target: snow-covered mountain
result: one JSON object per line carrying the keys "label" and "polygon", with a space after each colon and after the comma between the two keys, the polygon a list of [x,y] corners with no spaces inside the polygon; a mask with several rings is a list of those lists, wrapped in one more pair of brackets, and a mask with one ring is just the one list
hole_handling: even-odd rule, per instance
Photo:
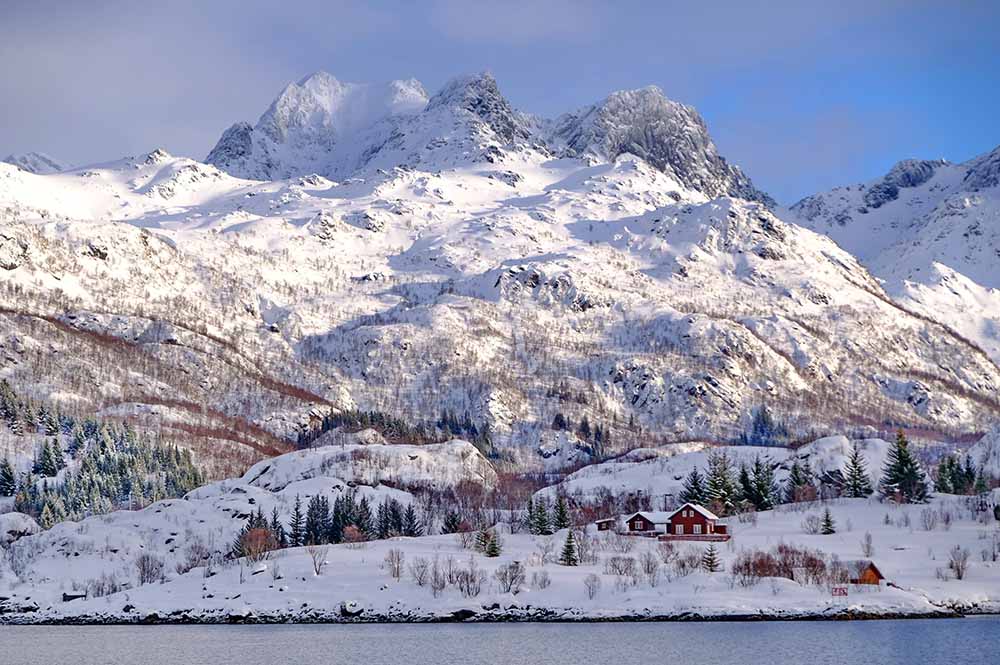
{"label": "snow-covered mountain", "polygon": [[582,461],[594,441],[550,427],[557,412],[607,429],[614,449],[632,447],[639,435],[684,440],[735,436],[752,412],[765,404],[794,427],[884,429],[886,423],[904,423],[947,433],[981,431],[999,415],[1000,368],[951,326],[899,306],[856,258],[827,237],[786,221],[742,173],[719,157],[698,115],[652,89],[615,94],[595,107],[550,122],[515,111],[488,74],[457,78],[429,99],[414,81],[379,87],[344,84],[319,73],[287,88],[254,127],[231,127],[204,164],[159,151],[45,177],[0,164],[0,377],[77,409],[101,412],[198,443],[204,455],[260,457],[332,409],[377,409],[416,422],[436,419],[443,410],[469,416],[518,462],[542,465],[542,458]]}
{"label": "snow-covered mountain", "polygon": [[28,172],[43,175],[57,173],[66,170],[69,166],[42,153],[32,152],[12,154],[3,159],[3,162],[14,165]]}
{"label": "snow-covered mountain", "polygon": [[787,211],[789,219],[829,236],[860,259],[876,276],[884,280],[888,292],[910,308],[945,322],[983,347],[996,359],[1000,357],[1000,176],[1000,148],[961,164],[912,159],[899,162],[883,178],[864,184],[842,187],[801,200]]}

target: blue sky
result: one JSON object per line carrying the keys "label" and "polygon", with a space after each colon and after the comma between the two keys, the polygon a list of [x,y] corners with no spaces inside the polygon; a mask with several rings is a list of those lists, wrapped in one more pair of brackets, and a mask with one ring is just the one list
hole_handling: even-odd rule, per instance
{"label": "blue sky", "polygon": [[614,90],[656,84],[671,98],[694,105],[703,114],[722,154],[743,167],[759,185],[785,203],[817,190],[877,177],[902,157],[966,159],[1000,145],[1000,124],[995,120],[1000,101],[1000,2],[836,2],[743,2],[735,3],[615,2],[430,0],[424,3],[268,2],[101,2],[5,1],[0,16],[0,153],[39,150],[76,164],[110,159],[162,146],[175,153],[203,158],[224,128],[236,120],[255,120],[285,83],[322,68],[347,82],[416,77],[432,92],[454,75],[489,69],[516,108],[550,116],[599,100]]}

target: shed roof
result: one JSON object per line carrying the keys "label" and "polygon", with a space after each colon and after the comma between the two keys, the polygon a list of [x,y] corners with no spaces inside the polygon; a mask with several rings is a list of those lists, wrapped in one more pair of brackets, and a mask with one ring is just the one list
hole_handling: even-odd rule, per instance
{"label": "shed roof", "polygon": [[694,509],[706,518],[710,520],[719,520],[720,518],[709,510],[698,504],[686,503],[680,507],[668,514],[668,519],[677,513],[687,508]]}

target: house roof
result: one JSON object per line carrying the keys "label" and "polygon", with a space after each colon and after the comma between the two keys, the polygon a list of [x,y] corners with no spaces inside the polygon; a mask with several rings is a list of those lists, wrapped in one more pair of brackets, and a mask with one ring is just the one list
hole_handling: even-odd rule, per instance
{"label": "house roof", "polygon": [[684,503],[682,506],[668,514],[668,519],[682,510],[689,508],[694,509],[706,518],[710,520],[719,520],[719,517],[707,509],[700,505],[691,503]]}
{"label": "house roof", "polygon": [[669,521],[669,517],[674,513],[662,511],[638,511],[638,512],[628,515],[625,521],[631,521],[634,517],[638,515],[655,524],[663,524]]}
{"label": "house roof", "polygon": [[853,560],[842,560],[839,562],[850,570],[862,570],[871,567],[878,575],[884,579],[885,577],[872,560],[868,559],[855,559]]}

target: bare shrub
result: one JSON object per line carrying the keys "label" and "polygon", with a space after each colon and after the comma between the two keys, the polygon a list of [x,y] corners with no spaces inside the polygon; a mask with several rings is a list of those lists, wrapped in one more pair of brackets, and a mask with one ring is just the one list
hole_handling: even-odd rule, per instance
{"label": "bare shrub", "polygon": [[211,554],[210,550],[199,536],[194,536],[188,542],[184,550],[182,560],[177,563],[175,567],[178,574],[184,574],[195,568],[205,564],[209,561]]}
{"label": "bare shrub", "polygon": [[464,549],[475,549],[476,545],[476,533],[472,531],[459,531],[456,535],[456,539],[459,545]]}
{"label": "bare shrub", "polygon": [[599,592],[601,587],[601,580],[598,575],[591,573],[584,578],[583,582],[589,599],[594,599]]}
{"label": "bare shrub", "polygon": [[516,562],[511,563],[501,566],[495,572],[494,576],[502,593],[511,593],[515,595],[520,591],[525,579],[525,575],[524,570],[520,563]]}
{"label": "bare shrub", "polygon": [[574,539],[576,543],[578,557],[580,564],[596,564],[598,560],[597,548],[598,550],[596,539],[592,536],[588,534],[583,530],[574,532]]}
{"label": "bare shrub", "polygon": [[806,516],[801,525],[803,532],[808,535],[815,535],[820,534],[822,522],[821,517],[813,513]]}
{"label": "bare shrub", "polygon": [[546,571],[536,571],[532,573],[531,584],[532,588],[539,589],[545,589],[549,587],[551,583],[550,574]]}
{"label": "bare shrub", "polygon": [[314,574],[317,576],[321,575],[323,570],[327,563],[326,557],[328,552],[328,546],[308,545],[306,549],[312,563]]}
{"label": "bare shrub", "polygon": [[936,510],[928,507],[923,509],[920,514],[921,526],[925,531],[932,531],[938,526],[938,514]]}
{"label": "bare shrub", "polygon": [[278,548],[273,534],[270,529],[262,528],[251,529],[242,535],[240,539],[241,552],[248,562],[256,563],[268,559],[271,551]]}
{"label": "bare shrub", "polygon": [[643,575],[651,587],[656,587],[659,583],[661,560],[657,553],[653,549],[648,549],[639,556],[639,565]]}
{"label": "bare shrub", "polygon": [[550,537],[543,537],[541,540],[535,543],[536,550],[538,554],[538,559],[541,565],[544,565],[552,562],[555,549],[555,545],[554,540]]}
{"label": "bare shrub", "polygon": [[430,563],[425,557],[416,557],[410,564],[409,569],[411,577],[418,586],[422,587],[426,585],[428,581],[430,572]]}
{"label": "bare shrub", "polygon": [[660,558],[664,564],[670,565],[675,560],[678,555],[677,547],[671,541],[664,541],[659,543],[658,547],[658,551]]}
{"label": "bare shrub", "polygon": [[636,572],[636,561],[633,557],[625,556],[611,556],[606,559],[604,563],[604,573],[619,576],[633,576]]}
{"label": "bare shrub", "polygon": [[635,537],[629,536],[621,533],[613,532],[607,532],[604,541],[604,549],[611,552],[619,554],[628,554],[635,548]]}
{"label": "bare shrub", "polygon": [[478,568],[474,557],[470,556],[467,568],[459,569],[456,573],[456,585],[464,598],[476,597],[481,593],[482,585],[486,579],[486,573]]}
{"label": "bare shrub", "polygon": [[701,555],[696,551],[692,550],[688,550],[683,553],[678,553],[673,560],[672,565],[672,570],[674,577],[684,577],[700,569],[701,567]]}
{"label": "bare shrub", "polygon": [[384,562],[388,570],[391,577],[398,581],[401,577],[404,566],[404,555],[402,551],[397,548],[392,548],[387,553],[384,559]]}
{"label": "bare shrub", "polygon": [[447,586],[447,577],[440,563],[439,557],[435,556],[430,571],[430,584],[432,593],[435,598],[439,596]]}
{"label": "bare shrub", "polygon": [[968,549],[962,548],[956,545],[949,553],[949,558],[948,567],[954,574],[956,579],[961,580],[965,578],[968,567],[969,558],[970,554]]}
{"label": "bare shrub", "polygon": [[871,532],[866,532],[861,542],[861,550],[864,557],[870,558],[874,555],[875,551],[873,543],[873,538]]}
{"label": "bare shrub", "polygon": [[86,584],[86,591],[88,596],[94,598],[103,597],[117,593],[123,589],[122,584],[113,576],[105,572],[98,578],[89,580]]}
{"label": "bare shrub", "polygon": [[144,552],[135,557],[135,566],[137,570],[140,585],[148,584],[164,580],[164,561],[155,555],[147,552]]}

